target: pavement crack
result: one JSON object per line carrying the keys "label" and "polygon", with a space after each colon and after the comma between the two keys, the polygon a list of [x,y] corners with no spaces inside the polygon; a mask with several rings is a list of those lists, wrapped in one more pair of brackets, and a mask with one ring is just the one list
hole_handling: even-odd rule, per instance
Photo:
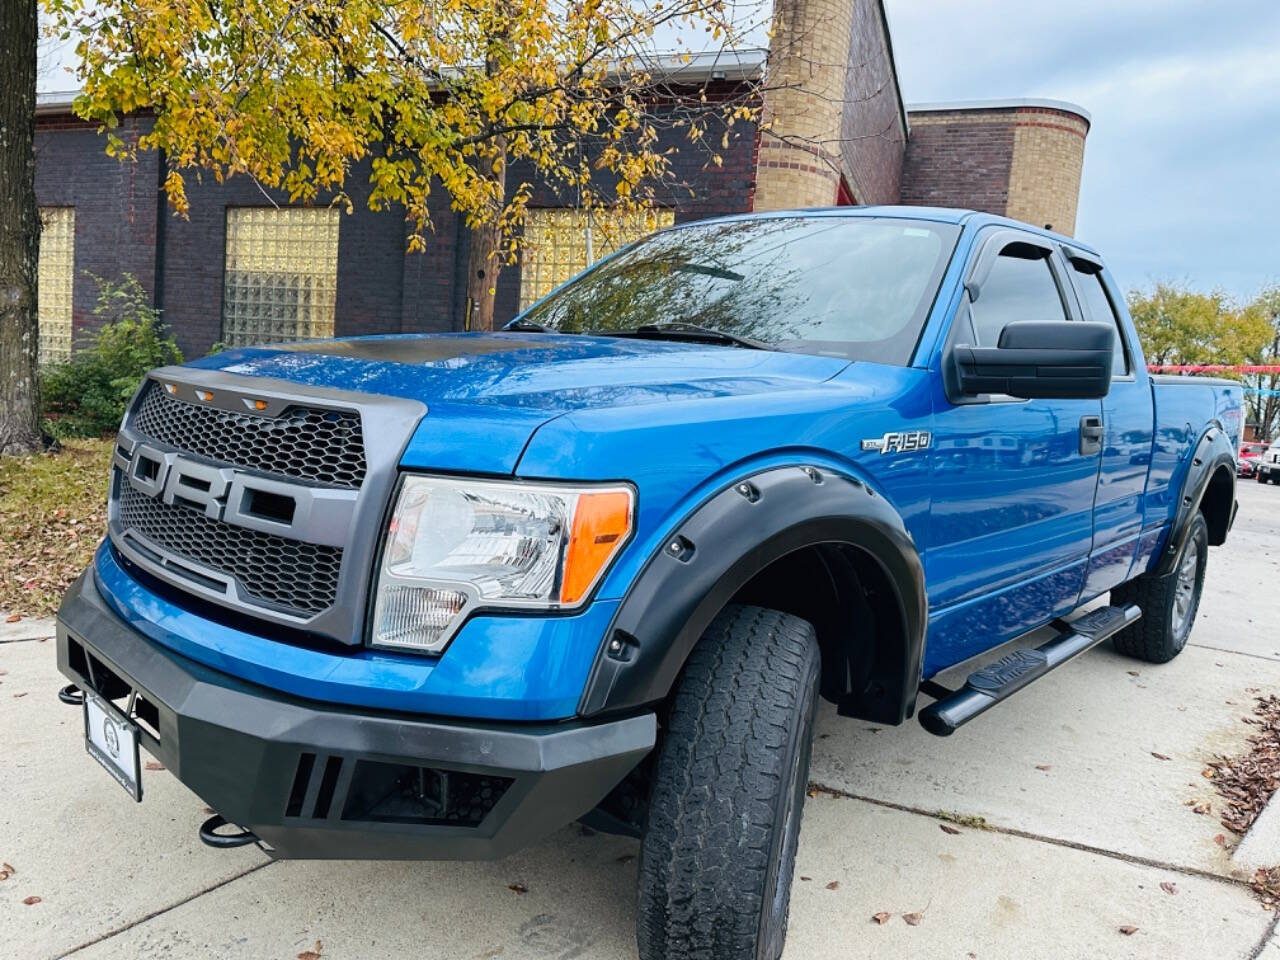
{"label": "pavement crack", "polygon": [[1258,943],[1244,960],[1258,960],[1268,948],[1271,943],[1273,938],[1277,933],[1277,929],[1280,924],[1280,911],[1272,920]]}
{"label": "pavement crack", "polygon": [[[1218,882],[1248,891],[1252,889],[1247,881],[1214,873],[1203,869],[1175,864],[1168,862],[1014,828],[1000,826],[984,819],[983,826],[970,828],[1043,843],[1097,855],[1128,863]],[[935,820],[952,820],[955,815],[943,811],[926,809],[858,794],[812,781],[811,788],[839,797],[858,801],[885,808],[926,817]]]}
{"label": "pavement crack", "polygon": [[58,955],[60,960],[71,956],[167,913],[195,900],[265,868],[278,861],[267,859],[262,862],[189,895],[181,899],[134,920],[107,931]]}
{"label": "pavement crack", "polygon": [[1188,643],[1187,645],[1210,651],[1238,656],[1260,659],[1271,662],[1275,662],[1280,661],[1280,656],[1261,654],[1209,645],[1197,643]]}

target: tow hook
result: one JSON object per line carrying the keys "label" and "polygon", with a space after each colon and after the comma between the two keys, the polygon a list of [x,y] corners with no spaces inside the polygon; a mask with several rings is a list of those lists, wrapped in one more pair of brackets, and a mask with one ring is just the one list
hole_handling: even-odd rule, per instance
{"label": "tow hook", "polygon": [[230,834],[222,834],[215,832],[220,828],[229,824],[221,815],[214,815],[204,822],[200,827],[198,832],[200,840],[208,846],[221,849],[228,849],[258,843],[260,839],[252,832],[239,827],[240,833]]}
{"label": "tow hook", "polygon": [[84,702],[84,692],[74,683],[65,686],[58,691],[58,698],[62,703],[73,706],[82,706]]}

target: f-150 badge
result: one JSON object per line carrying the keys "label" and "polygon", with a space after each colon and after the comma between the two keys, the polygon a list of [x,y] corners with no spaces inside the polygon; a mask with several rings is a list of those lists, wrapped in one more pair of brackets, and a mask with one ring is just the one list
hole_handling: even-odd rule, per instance
{"label": "f-150 badge", "polygon": [[885,433],[881,438],[865,439],[861,440],[861,447],[863,451],[877,451],[882,455],[897,452],[914,452],[927,449],[931,443],[931,434],[927,431],[893,431]]}

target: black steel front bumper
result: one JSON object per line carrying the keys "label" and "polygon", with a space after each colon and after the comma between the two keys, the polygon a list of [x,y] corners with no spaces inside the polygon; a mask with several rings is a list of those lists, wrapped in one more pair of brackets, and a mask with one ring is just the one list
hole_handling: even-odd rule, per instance
{"label": "black steel front bumper", "polygon": [[143,746],[226,820],[254,831],[272,856],[287,858],[420,859],[488,859],[503,856],[535,841],[593,809],[653,747],[657,723],[652,713],[594,724],[495,725],[428,720],[409,715],[352,710],[300,700],[241,681],[164,650],[126,624],[106,606],[88,571],[71,587],[56,619],[58,668],[77,685],[132,708]]}

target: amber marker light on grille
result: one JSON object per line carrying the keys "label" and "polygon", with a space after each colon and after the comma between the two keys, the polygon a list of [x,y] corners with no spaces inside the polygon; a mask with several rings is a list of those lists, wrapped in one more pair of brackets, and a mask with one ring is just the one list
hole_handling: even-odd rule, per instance
{"label": "amber marker light on grille", "polygon": [[166,392],[171,395],[175,395],[177,392],[177,385],[169,383],[164,383],[163,387]]}
{"label": "amber marker light on grille", "polygon": [[213,393],[206,391],[196,390],[195,395],[201,400],[205,402],[209,402],[213,400]]}
{"label": "amber marker light on grille", "polygon": [[268,405],[267,401],[259,399],[244,398],[243,401],[248,408],[258,411],[263,411],[267,409]]}
{"label": "amber marker light on grille", "polygon": [[625,541],[630,531],[632,519],[632,497],[628,491],[607,491],[596,493],[584,493],[579,496],[572,524],[571,538],[565,553],[564,566],[560,595],[561,605],[574,605],[582,600],[598,576]]}

